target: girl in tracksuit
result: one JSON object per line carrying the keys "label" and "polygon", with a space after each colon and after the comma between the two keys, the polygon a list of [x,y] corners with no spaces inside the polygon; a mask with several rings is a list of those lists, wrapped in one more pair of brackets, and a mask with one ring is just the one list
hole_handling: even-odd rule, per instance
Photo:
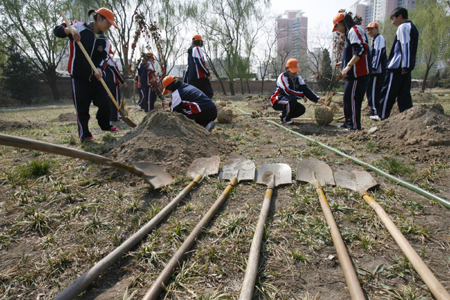
{"label": "girl in tracksuit", "polygon": [[174,77],[170,75],[164,78],[163,81],[164,89],[163,94],[168,93],[170,94],[172,99],[169,105],[171,111],[182,113],[190,119],[192,119],[198,124],[204,127],[210,132],[214,126],[214,121],[217,116],[217,110],[215,105],[212,100],[208,97],[199,89],[191,85],[183,83]]}
{"label": "girl in tracksuit", "polygon": [[201,47],[203,46],[203,41],[201,35],[195,34],[192,39],[192,44],[188,50],[188,66],[186,70],[184,75],[183,82],[187,83],[196,87],[202,91],[208,98],[212,99],[214,93],[210,81],[210,73],[206,65]]}
{"label": "girl in tracksuit", "polygon": [[291,58],[286,62],[286,71],[279,75],[276,84],[276,88],[274,93],[270,99],[273,109],[283,111],[280,115],[281,119],[281,123],[290,124],[294,122],[290,119],[302,116],[305,112],[305,107],[296,101],[306,96],[307,98],[316,103],[324,104],[324,101],[319,98],[304,82],[302,78],[296,73],[300,71],[298,64],[298,60]]}
{"label": "girl in tracksuit", "polygon": [[[104,80],[117,103],[120,107],[121,100],[120,85],[124,85],[126,87],[127,85],[112,57],[114,54],[111,50],[108,56],[107,62],[103,64],[103,74]],[[114,103],[109,98],[110,104],[109,102],[110,108],[110,122],[116,122],[120,120],[120,116],[118,111]]]}
{"label": "girl in tracksuit", "polygon": [[[74,31],[74,37],[70,32],[65,23],[54,28],[54,34],[58,37],[63,38],[70,37],[69,45],[70,51],[69,58],[68,71],[71,75],[71,82],[73,99],[77,114],[77,121],[79,138],[83,141],[89,141],[94,140],[90,131],[89,132],[88,123],[90,118],[89,111],[91,101],[99,108],[96,117],[100,128],[105,131],[118,131],[118,128],[110,125],[110,119],[109,96],[99,80],[102,75],[102,71],[101,66],[107,58],[110,46],[110,41],[103,33],[112,26],[118,28],[114,21],[114,15],[112,11],[106,8],[101,8],[96,11],[91,9],[88,14],[94,16],[94,22],[87,23],[78,21],[71,21],[71,25]],[[100,75],[96,74],[89,63],[76,42],[81,42],[96,67]]]}
{"label": "girl in tracksuit", "polygon": [[344,113],[345,119],[344,124],[337,127],[342,128],[346,131],[361,130],[361,107],[366,90],[371,70],[371,62],[367,37],[363,29],[355,23],[351,14],[341,12],[333,18],[334,28],[332,32],[337,31],[345,35],[345,47],[342,62],[338,63],[336,67],[342,67],[341,76],[346,78],[347,82],[344,93]]}
{"label": "girl in tracksuit", "polygon": [[152,88],[152,79],[156,71],[154,65],[154,57],[152,53],[148,53],[145,57],[140,65],[138,70],[139,74],[138,81],[138,86],[142,89],[143,93],[143,97],[139,105],[145,112],[149,112],[154,109],[154,105],[156,101],[157,96],[155,92]]}

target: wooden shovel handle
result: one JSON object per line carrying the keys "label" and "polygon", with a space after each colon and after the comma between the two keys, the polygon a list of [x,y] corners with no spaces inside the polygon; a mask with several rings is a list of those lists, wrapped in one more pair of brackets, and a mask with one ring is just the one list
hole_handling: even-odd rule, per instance
{"label": "wooden shovel handle", "polygon": [[446,300],[450,299],[450,295],[426,265],[390,218],[384,210],[372,197],[367,194],[362,194],[364,199],[375,211],[403,252],[432,293],[437,300]]}
{"label": "wooden shovel handle", "polygon": [[151,300],[157,299],[160,293],[169,280],[172,274],[177,267],[180,266],[184,259],[186,254],[192,247],[200,234],[201,234],[202,228],[206,226],[223,203],[226,199],[231,190],[238,182],[236,177],[231,180],[231,181],[219,198],[215,202],[206,214],[196,226],[180,247],[154,282],[143,298],[143,300]]}
{"label": "wooden shovel handle", "polygon": [[143,172],[137,169],[133,166],[112,160],[103,156],[83,151],[49,143],[46,142],[33,140],[25,138],[18,137],[2,134],[0,132],[0,144],[10,146],[40,151],[50,153],[77,158],[78,158],[105,165],[130,173],[134,174],[138,176],[142,176]]}
{"label": "wooden shovel handle", "polygon": [[174,208],[189,192],[201,179],[203,175],[199,175],[187,186],[167,205],[144,226],[113,251],[104,258],[98,262],[58,295],[54,300],[70,300],[75,298],[87,288],[90,284],[96,280],[101,273],[105,271],[114,263],[123,256],[123,254],[131,249],[157,226]]}
{"label": "wooden shovel handle", "polygon": [[250,251],[249,257],[240,295],[239,300],[251,300],[253,295],[254,287],[258,269],[260,253],[261,245],[264,233],[264,228],[267,217],[269,212],[273,189],[267,189],[265,195],[263,205],[260,214],[256,229],[255,230],[251,246]]}
{"label": "wooden shovel handle", "polygon": [[330,230],[333,242],[335,246],[339,261],[343,270],[344,276],[352,299],[365,300],[366,298],[358,280],[355,270],[351,261],[345,245],[341,236],[339,230],[328,203],[325,195],[321,187],[316,188],[324,215]]}
{"label": "wooden shovel handle", "polygon": [[[116,101],[114,97],[107,86],[102,77],[100,77],[100,81],[111,99],[114,104],[121,115],[124,115],[124,113]],[[86,51],[84,47],[81,42],[77,42],[78,45],[81,50],[85,56],[87,60],[96,74],[99,74],[97,68],[92,61],[89,55]],[[72,35],[74,35],[74,32],[69,20],[66,17],[62,11],[60,11],[60,14],[63,18]]]}

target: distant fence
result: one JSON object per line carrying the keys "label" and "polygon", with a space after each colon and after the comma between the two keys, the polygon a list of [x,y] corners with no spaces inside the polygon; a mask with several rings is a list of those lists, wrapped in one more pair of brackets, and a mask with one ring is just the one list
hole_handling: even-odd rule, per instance
{"label": "distant fence", "polygon": [[[59,91],[62,98],[72,98],[71,89],[71,82],[69,77],[62,77],[58,78],[57,85]],[[51,99],[52,97],[52,92],[50,88],[47,84],[43,82],[38,96]],[[256,80],[257,81],[251,80],[249,83],[251,93],[256,94],[261,93],[262,81]],[[271,80],[272,81],[265,81],[264,86],[263,93],[272,93],[275,88],[275,81]],[[133,82],[129,81],[128,83],[128,87],[123,89],[123,91],[126,97],[131,97],[133,89]],[[212,81],[211,83],[214,91],[217,93],[222,93],[222,89],[218,81]],[[320,90],[316,82],[304,82],[314,91],[319,93]],[[240,82],[235,80],[234,84],[235,94],[242,94]],[[419,88],[421,84],[422,80],[412,80],[412,88]],[[227,94],[231,94],[230,93],[229,81],[222,81]],[[244,81],[244,93],[248,94],[247,84]],[[339,84],[339,88],[343,88],[345,85],[345,81],[341,81]]]}

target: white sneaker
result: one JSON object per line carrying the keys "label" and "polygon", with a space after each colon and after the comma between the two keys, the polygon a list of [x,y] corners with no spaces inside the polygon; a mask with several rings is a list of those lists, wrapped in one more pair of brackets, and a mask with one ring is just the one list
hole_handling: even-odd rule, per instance
{"label": "white sneaker", "polygon": [[290,120],[285,122],[280,122],[283,124],[294,124],[294,121]]}
{"label": "white sneaker", "polygon": [[376,121],[381,121],[381,118],[377,115],[373,115],[375,116],[370,116],[370,119]]}
{"label": "white sneaker", "polygon": [[215,123],[216,122],[212,121],[211,122],[207,124],[205,128],[207,130],[205,131],[211,132],[212,132],[212,131],[215,127]]}

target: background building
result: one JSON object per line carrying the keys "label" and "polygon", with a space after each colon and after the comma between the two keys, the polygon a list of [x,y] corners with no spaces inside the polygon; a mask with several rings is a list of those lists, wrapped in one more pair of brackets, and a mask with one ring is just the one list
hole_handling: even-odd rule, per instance
{"label": "background building", "polygon": [[299,59],[306,54],[307,44],[307,39],[308,19],[301,10],[286,10],[283,15],[277,18],[277,47],[278,55],[284,59],[292,57]]}
{"label": "background building", "polygon": [[381,23],[383,23],[387,17],[388,18],[393,10],[397,7],[404,7],[412,11],[415,7],[415,0],[358,0],[348,9],[354,13],[364,18],[363,19],[362,25],[364,29],[370,22],[375,21]]}

